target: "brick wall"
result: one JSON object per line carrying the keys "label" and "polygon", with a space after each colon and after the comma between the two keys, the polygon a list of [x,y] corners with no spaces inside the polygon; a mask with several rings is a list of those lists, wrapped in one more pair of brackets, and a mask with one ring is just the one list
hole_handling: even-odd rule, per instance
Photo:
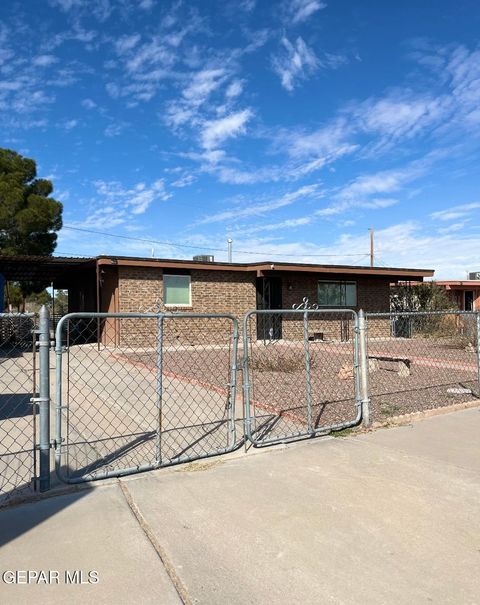
{"label": "brick wall", "polygon": [[[219,271],[191,270],[192,307],[165,307],[162,303],[161,310],[198,313],[230,313],[241,321],[247,310],[256,308],[255,274],[232,271]],[[162,268],[128,267],[119,266],[119,312],[135,312],[156,311],[158,302],[163,302],[163,272]],[[201,342],[208,338],[210,343],[228,342],[231,325],[212,321],[191,319],[182,321],[178,319],[165,322],[165,341],[184,344]],[[389,310],[389,282],[388,278],[360,277],[356,279],[333,274],[325,279],[357,281],[357,307],[370,312],[384,312]],[[275,272],[282,280],[283,308],[289,309],[306,297],[314,304],[317,300],[317,289],[318,275],[306,273],[287,273]],[[140,321],[121,321],[121,343],[127,346],[147,347],[154,344],[156,329],[151,320]],[[327,339],[340,339],[345,336],[351,338],[353,334],[351,319],[339,310],[338,314],[309,322],[309,333],[322,332]],[[285,317],[282,322],[283,338],[294,339],[303,338],[303,323],[301,318]],[[251,334],[255,333],[253,318]]]}
{"label": "brick wall", "polygon": [[[316,274],[300,273],[284,275],[282,292],[283,304],[284,309],[291,309],[292,305],[301,303],[304,297],[308,298],[311,303],[317,303],[317,286],[319,279],[327,281],[357,281],[357,306],[353,310],[362,309],[367,312],[389,312],[390,281],[388,278],[355,276],[335,275],[320,277]],[[314,319],[315,314],[311,315],[309,321],[309,337],[317,333],[321,333],[325,339],[332,340],[352,339],[353,335],[353,327],[352,316],[344,313],[339,308],[338,312],[325,315],[320,319]],[[284,339],[295,339],[303,337],[303,318],[284,317],[282,329]]]}
{"label": "brick wall", "polygon": [[[191,270],[191,307],[172,307],[163,305],[163,269],[120,266],[119,271],[119,312],[143,312],[148,310],[155,311],[157,302],[161,302],[161,311],[168,312],[210,313],[224,313],[233,314],[241,321],[243,314],[256,306],[255,276],[251,273]],[[227,344],[231,335],[232,323],[221,320],[188,318],[184,320],[180,319],[166,320],[164,326],[164,338],[166,344],[184,344],[203,342],[208,338],[210,344],[221,343]],[[135,328],[133,321],[122,320],[125,324],[122,331],[122,344],[133,347],[152,346],[157,327],[152,325],[150,331],[138,322],[139,328]]]}

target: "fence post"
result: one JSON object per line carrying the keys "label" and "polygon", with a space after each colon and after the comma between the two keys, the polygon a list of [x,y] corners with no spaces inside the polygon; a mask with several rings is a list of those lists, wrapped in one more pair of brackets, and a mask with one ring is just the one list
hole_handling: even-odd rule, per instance
{"label": "fence post", "polygon": [[311,378],[311,360],[309,348],[308,331],[308,310],[305,310],[303,314],[304,346],[305,365],[306,377],[306,392],[307,414],[308,431],[310,435],[314,435],[312,404],[313,400]]}
{"label": "fence post", "polygon": [[370,411],[370,404],[368,382],[368,374],[367,329],[365,315],[363,310],[359,310],[358,317],[359,352],[360,391],[361,398],[362,418],[363,425],[368,428],[371,424]]}
{"label": "fence post", "polygon": [[476,316],[476,339],[477,361],[477,376],[479,389],[479,393],[478,397],[480,398],[480,311],[477,311]]}
{"label": "fence post", "polygon": [[50,336],[49,311],[45,305],[40,309],[39,320],[39,396],[37,400],[39,404],[39,485],[41,492],[50,489]]}
{"label": "fence post", "polygon": [[157,466],[161,466],[162,462],[162,439],[163,425],[162,411],[163,395],[163,340],[164,318],[163,314],[159,314],[157,318],[156,360],[156,396],[157,418],[156,452],[156,462]]}

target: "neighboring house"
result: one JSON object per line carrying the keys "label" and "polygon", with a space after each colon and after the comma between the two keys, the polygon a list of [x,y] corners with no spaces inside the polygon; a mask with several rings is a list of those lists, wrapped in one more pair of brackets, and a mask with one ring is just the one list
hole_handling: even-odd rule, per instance
{"label": "neighboring house", "polygon": [[[246,312],[253,309],[289,309],[307,299],[321,309],[361,309],[372,312],[389,312],[390,283],[401,281],[422,282],[424,278],[433,276],[434,270],[274,262],[245,263],[205,262],[194,260],[183,260],[100,256],[88,259],[20,257],[0,257],[0,273],[4,274],[7,280],[30,279],[41,276],[52,282],[55,288],[67,289],[69,293],[69,311],[106,312],[184,311],[198,313],[229,313],[241,319]],[[297,338],[303,335],[301,322],[276,317],[276,321],[263,321],[256,324],[257,337],[261,339]],[[349,339],[351,335],[349,325],[341,322],[335,328],[312,323],[312,330],[329,338]],[[121,336],[117,325],[112,323],[106,331],[107,340],[126,343],[129,338],[124,329]]]}
{"label": "neighboring house", "polygon": [[474,280],[458,280],[436,281],[437,285],[445,288],[448,295],[454,304],[462,311],[480,311],[480,279]]}

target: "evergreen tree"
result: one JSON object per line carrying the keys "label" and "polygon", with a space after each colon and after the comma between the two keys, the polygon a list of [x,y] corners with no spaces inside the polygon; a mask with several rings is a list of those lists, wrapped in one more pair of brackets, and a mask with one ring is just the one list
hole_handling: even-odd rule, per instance
{"label": "evergreen tree", "polygon": [[56,246],[57,237],[56,233],[62,226],[62,204],[51,197],[53,186],[49,180],[37,178],[36,164],[34,160],[24,157],[12,150],[0,148],[0,255],[37,255],[48,256],[52,254]]}

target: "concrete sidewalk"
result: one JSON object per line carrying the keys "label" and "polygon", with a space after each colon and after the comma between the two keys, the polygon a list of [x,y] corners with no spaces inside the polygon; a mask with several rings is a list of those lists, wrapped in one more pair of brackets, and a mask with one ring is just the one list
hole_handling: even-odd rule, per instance
{"label": "concrete sidewalk", "polygon": [[[209,604],[278,603],[476,603],[480,603],[480,440],[480,409],[470,409],[425,420],[410,426],[372,432],[354,437],[322,439],[149,473],[0,511],[0,570],[59,570],[59,585],[7,584],[0,578],[0,603],[202,603]],[[85,583],[89,570],[98,572],[98,583],[67,586],[64,571],[82,570]]]}

